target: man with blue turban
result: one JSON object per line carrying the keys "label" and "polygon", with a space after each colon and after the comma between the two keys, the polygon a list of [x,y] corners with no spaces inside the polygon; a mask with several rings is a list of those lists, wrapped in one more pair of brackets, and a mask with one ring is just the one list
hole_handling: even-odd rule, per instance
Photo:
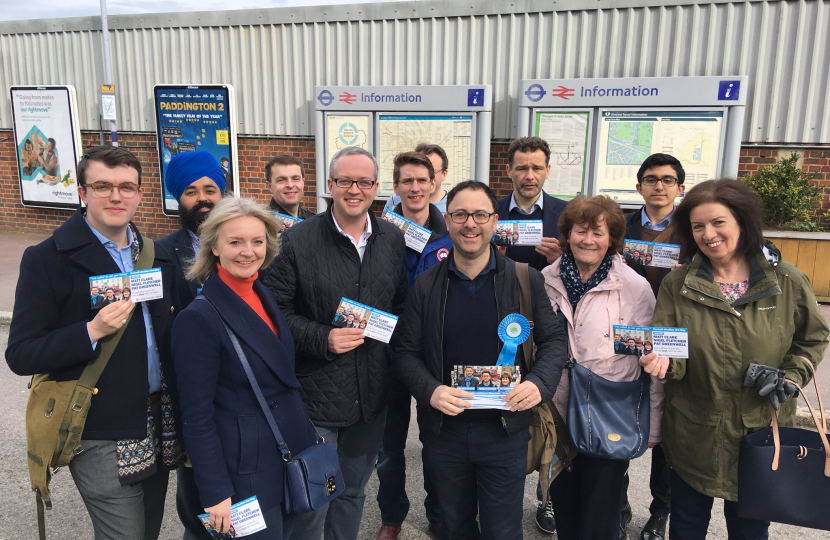
{"label": "man with blue turban", "polygon": [[[219,163],[211,154],[205,151],[190,151],[177,154],[169,163],[163,180],[166,190],[175,197],[179,204],[179,220],[182,228],[158,241],[171,255],[176,268],[176,284],[182,310],[193,301],[201,284],[185,280],[183,268],[198,255],[200,246],[198,234],[199,227],[217,202],[222,198],[226,183],[226,177]],[[203,511],[191,466],[184,466],[177,469],[177,489],[176,500],[179,517],[185,528],[184,539],[211,538],[197,516]]]}

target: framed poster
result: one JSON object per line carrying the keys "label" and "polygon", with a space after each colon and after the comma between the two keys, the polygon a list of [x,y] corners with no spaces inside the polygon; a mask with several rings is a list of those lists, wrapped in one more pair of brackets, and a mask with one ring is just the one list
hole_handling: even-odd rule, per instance
{"label": "framed poster", "polygon": [[591,147],[592,125],[593,116],[592,109],[552,109],[545,110],[533,109],[533,135],[543,139],[548,143],[551,153],[550,159],[551,171],[544,185],[545,191],[552,196],[565,199],[570,199],[580,194],[587,195],[587,181],[589,177],[589,160]]}
{"label": "framed poster", "polygon": [[377,157],[380,169],[379,176],[380,187],[377,198],[387,198],[394,194],[393,183],[394,158],[398,153],[412,151],[420,143],[438,144],[446,151],[449,160],[448,174],[442,186],[446,191],[463,181],[473,179],[476,165],[476,116],[472,113],[423,113],[403,112],[401,113],[377,113],[376,117]]}
{"label": "framed poster", "polygon": [[678,158],[686,173],[685,185],[687,191],[698,183],[719,177],[723,155],[727,108],[667,108],[658,109],[650,108],[616,108],[600,109],[598,114],[596,172],[597,194],[609,196],[620,204],[642,205],[642,198],[636,190],[636,174],[643,161],[653,153],[666,153]]}
{"label": "framed poster", "polygon": [[[325,178],[328,178],[328,167],[332,158],[337,151],[344,147],[351,146],[358,146],[374,154],[372,124],[372,112],[349,112],[341,113],[325,112],[326,128],[325,147],[326,151]],[[328,194],[327,183],[326,185],[326,194]]]}
{"label": "framed poster", "polygon": [[22,205],[49,208],[78,208],[80,204],[75,168],[82,152],[80,131],[77,122],[77,109],[74,86],[11,86],[10,93]]}
{"label": "framed poster", "polygon": [[163,207],[164,214],[178,215],[178,201],[163,187],[167,166],[172,158],[180,152],[201,150],[210,152],[220,163],[226,175],[226,191],[239,192],[238,159],[236,133],[235,97],[233,87],[229,85],[154,85],[157,138]]}

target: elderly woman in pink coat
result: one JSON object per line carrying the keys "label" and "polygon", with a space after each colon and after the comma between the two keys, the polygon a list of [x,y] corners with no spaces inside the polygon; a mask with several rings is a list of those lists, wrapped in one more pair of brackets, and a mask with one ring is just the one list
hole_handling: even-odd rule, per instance
{"label": "elderly woman in pink coat", "polygon": [[[571,353],[578,363],[610,381],[635,381],[641,376],[637,355],[615,354],[613,325],[651,326],[655,300],[649,283],[628,266],[619,254],[622,250],[626,225],[623,213],[615,202],[604,196],[589,198],[579,196],[570,202],[559,217],[559,228],[563,255],[543,271],[547,293],[554,309],[567,328]],[[620,533],[620,508],[624,477],[630,461],[598,458],[579,453],[572,463],[572,470],[563,470],[553,481],[550,492],[559,540],[616,540]],[[660,441],[660,427],[663,398],[663,383],[653,378],[650,387],[651,414],[650,419],[649,448]],[[560,415],[566,419],[569,390],[568,372],[564,371],[554,397],[554,403]]]}

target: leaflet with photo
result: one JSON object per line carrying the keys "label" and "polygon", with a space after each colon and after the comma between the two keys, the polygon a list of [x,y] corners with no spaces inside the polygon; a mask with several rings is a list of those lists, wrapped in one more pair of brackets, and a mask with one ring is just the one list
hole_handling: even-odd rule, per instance
{"label": "leaflet with photo", "polygon": [[650,242],[651,241],[624,239],[623,257],[630,266],[652,266],[664,268],[673,268],[679,263],[680,245],[674,244]]}
{"label": "leaflet with photo", "polygon": [[382,219],[394,224],[404,233],[405,242],[407,247],[421,253],[428,242],[432,232],[429,230],[415,223],[392,211],[386,210],[382,214]]}
{"label": "leaflet with photo", "polygon": [[454,365],[451,374],[451,386],[468,392],[474,396],[470,402],[472,406],[471,409],[492,409],[509,410],[502,398],[521,382],[520,366],[488,366]]}
{"label": "leaflet with photo", "polygon": [[496,245],[503,246],[536,246],[541,245],[543,234],[543,220],[500,220],[497,224],[492,240]]}
{"label": "leaflet with photo", "polygon": [[397,316],[384,312],[345,298],[341,296],[341,301],[337,308],[333,322],[334,326],[340,328],[359,328],[363,330],[365,336],[385,343],[389,343],[398,320]]}
{"label": "leaflet with photo", "polygon": [[256,496],[252,496],[231,506],[231,525],[229,533],[220,533],[210,525],[210,514],[201,514],[197,516],[213,538],[240,538],[260,531],[266,529],[266,525]]}
{"label": "leaflet with photo", "polygon": [[130,272],[89,277],[91,305],[92,309],[98,309],[120,300],[130,300],[134,302],[147,301],[162,298],[163,294],[162,273],[160,267]]}
{"label": "leaflet with photo", "polygon": [[275,218],[276,216],[281,223],[281,228],[280,232],[283,232],[288,229],[295,225],[303,220],[300,218],[285,214],[274,212]]}
{"label": "leaflet with photo", "polygon": [[688,330],[684,328],[662,327],[647,327],[614,325],[614,353],[619,354],[625,354],[641,356],[655,351],[660,356],[672,358],[688,358]]}

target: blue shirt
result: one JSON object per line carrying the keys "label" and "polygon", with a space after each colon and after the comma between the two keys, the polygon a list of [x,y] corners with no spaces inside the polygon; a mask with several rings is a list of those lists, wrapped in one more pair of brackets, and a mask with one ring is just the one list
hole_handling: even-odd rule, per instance
{"label": "blue shirt", "polygon": [[449,262],[449,270],[453,272],[461,281],[462,285],[466,287],[470,293],[475,293],[481,288],[491,272],[495,271],[496,267],[495,257],[492,246],[490,248],[490,258],[486,267],[473,279],[470,278],[457,269],[453,257],[450,257]]}
{"label": "blue shirt", "polygon": [[192,232],[193,231],[187,230],[191,240],[191,244],[194,251],[194,258],[198,257],[200,250],[200,241],[199,236]]}
{"label": "blue shirt", "polygon": [[515,208],[519,213],[526,215],[532,214],[534,212],[538,209],[540,212],[543,208],[544,198],[541,191],[536,201],[533,205],[530,210],[530,212],[526,212],[515,203],[515,198],[513,193],[511,193],[510,204],[509,203],[508,213],[512,212]]}
{"label": "blue shirt", "polygon": [[[148,307],[146,302],[140,302],[145,324],[148,358],[148,375],[149,393],[159,392],[161,388],[161,379],[158,350]],[[126,247],[119,249],[116,243],[110,240],[101,234],[87,222],[89,228],[103,245],[122,272],[130,272],[134,270],[134,263],[132,257],[132,244],[134,240],[132,229],[128,226],[128,243]],[[90,335],[93,348],[97,346],[97,341],[93,343]]]}
{"label": "blue shirt", "polygon": [[[389,210],[387,211],[393,212],[397,205],[401,203],[400,196],[392,194],[385,204],[384,210]],[[444,189],[444,195],[441,200],[434,202],[430,203],[434,205],[440,210],[442,214],[447,214],[447,207],[446,209],[448,191]]]}
{"label": "blue shirt", "polygon": [[656,231],[664,231],[670,224],[673,216],[674,210],[665,218],[657,224],[652,224],[646,213],[645,208],[643,208],[641,212],[641,227],[649,229]]}

